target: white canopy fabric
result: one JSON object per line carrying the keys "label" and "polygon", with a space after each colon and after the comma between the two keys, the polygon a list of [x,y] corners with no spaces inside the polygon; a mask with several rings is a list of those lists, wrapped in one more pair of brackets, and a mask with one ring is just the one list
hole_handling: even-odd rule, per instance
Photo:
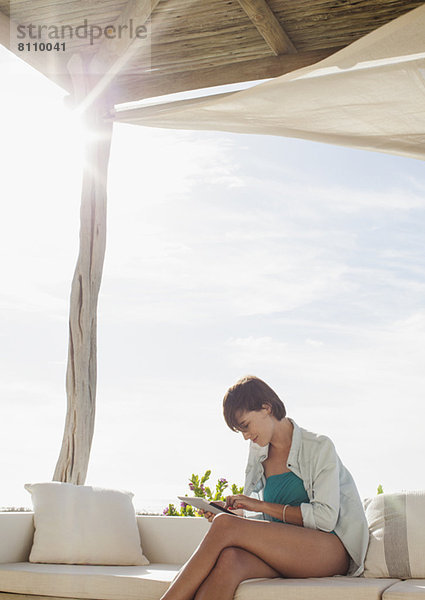
{"label": "white canopy fabric", "polygon": [[146,126],[198,130],[213,130],[292,137],[394,154],[425,160],[425,4],[378,29],[319,63],[284,75],[243,91],[159,105],[122,110],[117,109],[115,120]]}

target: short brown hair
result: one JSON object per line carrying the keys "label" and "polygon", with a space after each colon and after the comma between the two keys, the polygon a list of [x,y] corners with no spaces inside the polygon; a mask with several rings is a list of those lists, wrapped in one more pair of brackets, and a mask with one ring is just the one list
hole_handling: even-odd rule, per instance
{"label": "short brown hair", "polygon": [[270,386],[256,376],[249,375],[241,378],[238,382],[228,389],[223,400],[223,410],[224,418],[229,428],[236,432],[240,430],[239,422],[237,418],[237,413],[245,411],[260,411],[265,403],[271,407],[271,413],[276,419],[281,420],[286,416],[286,410],[284,404]]}

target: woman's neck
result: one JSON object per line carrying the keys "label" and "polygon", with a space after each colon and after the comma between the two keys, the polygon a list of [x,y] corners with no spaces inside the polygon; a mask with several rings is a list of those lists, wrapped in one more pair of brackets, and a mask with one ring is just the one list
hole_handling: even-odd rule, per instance
{"label": "woman's neck", "polygon": [[277,450],[288,449],[290,448],[292,441],[293,429],[293,425],[289,419],[286,417],[280,421],[277,421],[275,427],[270,444],[274,448]]}

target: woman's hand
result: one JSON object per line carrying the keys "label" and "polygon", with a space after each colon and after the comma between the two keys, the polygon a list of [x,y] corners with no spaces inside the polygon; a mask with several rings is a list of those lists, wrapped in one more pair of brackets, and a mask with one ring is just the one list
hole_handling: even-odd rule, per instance
{"label": "woman's hand", "polygon": [[[204,517],[211,523],[215,515],[216,514],[208,511],[204,511],[200,509],[198,512]],[[215,504],[225,507],[225,502],[221,501],[214,501]]]}
{"label": "woman's hand", "polygon": [[206,512],[201,509],[198,509],[199,514],[206,518],[211,524],[213,517],[216,516],[212,513],[208,511]]}
{"label": "woman's hand", "polygon": [[242,494],[226,496],[226,502],[225,507],[231,509],[242,509],[250,511],[257,511],[261,512],[261,501],[247,496]]}
{"label": "woman's hand", "polygon": [[[214,517],[218,513],[213,513],[208,511],[204,511],[200,509],[197,511],[203,516],[211,523]],[[232,509],[229,505],[228,509],[232,511],[235,515],[243,517],[243,510]],[[226,503],[223,501],[214,501],[214,504],[216,504],[227,508]]]}

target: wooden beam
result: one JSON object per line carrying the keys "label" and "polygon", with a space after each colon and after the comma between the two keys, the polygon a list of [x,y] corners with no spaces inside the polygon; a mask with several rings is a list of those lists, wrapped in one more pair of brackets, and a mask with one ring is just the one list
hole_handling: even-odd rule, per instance
{"label": "wooden beam", "polygon": [[272,78],[309,65],[324,59],[340,49],[340,47],[318,51],[301,53],[233,63],[211,68],[179,72],[173,75],[157,76],[152,74],[137,78],[122,76],[117,79],[111,92],[114,104],[129,102],[162,95],[247,81],[251,81]]}
{"label": "wooden beam", "polygon": [[237,0],[275,55],[291,53],[296,53],[297,51],[294,45],[265,0]]}

